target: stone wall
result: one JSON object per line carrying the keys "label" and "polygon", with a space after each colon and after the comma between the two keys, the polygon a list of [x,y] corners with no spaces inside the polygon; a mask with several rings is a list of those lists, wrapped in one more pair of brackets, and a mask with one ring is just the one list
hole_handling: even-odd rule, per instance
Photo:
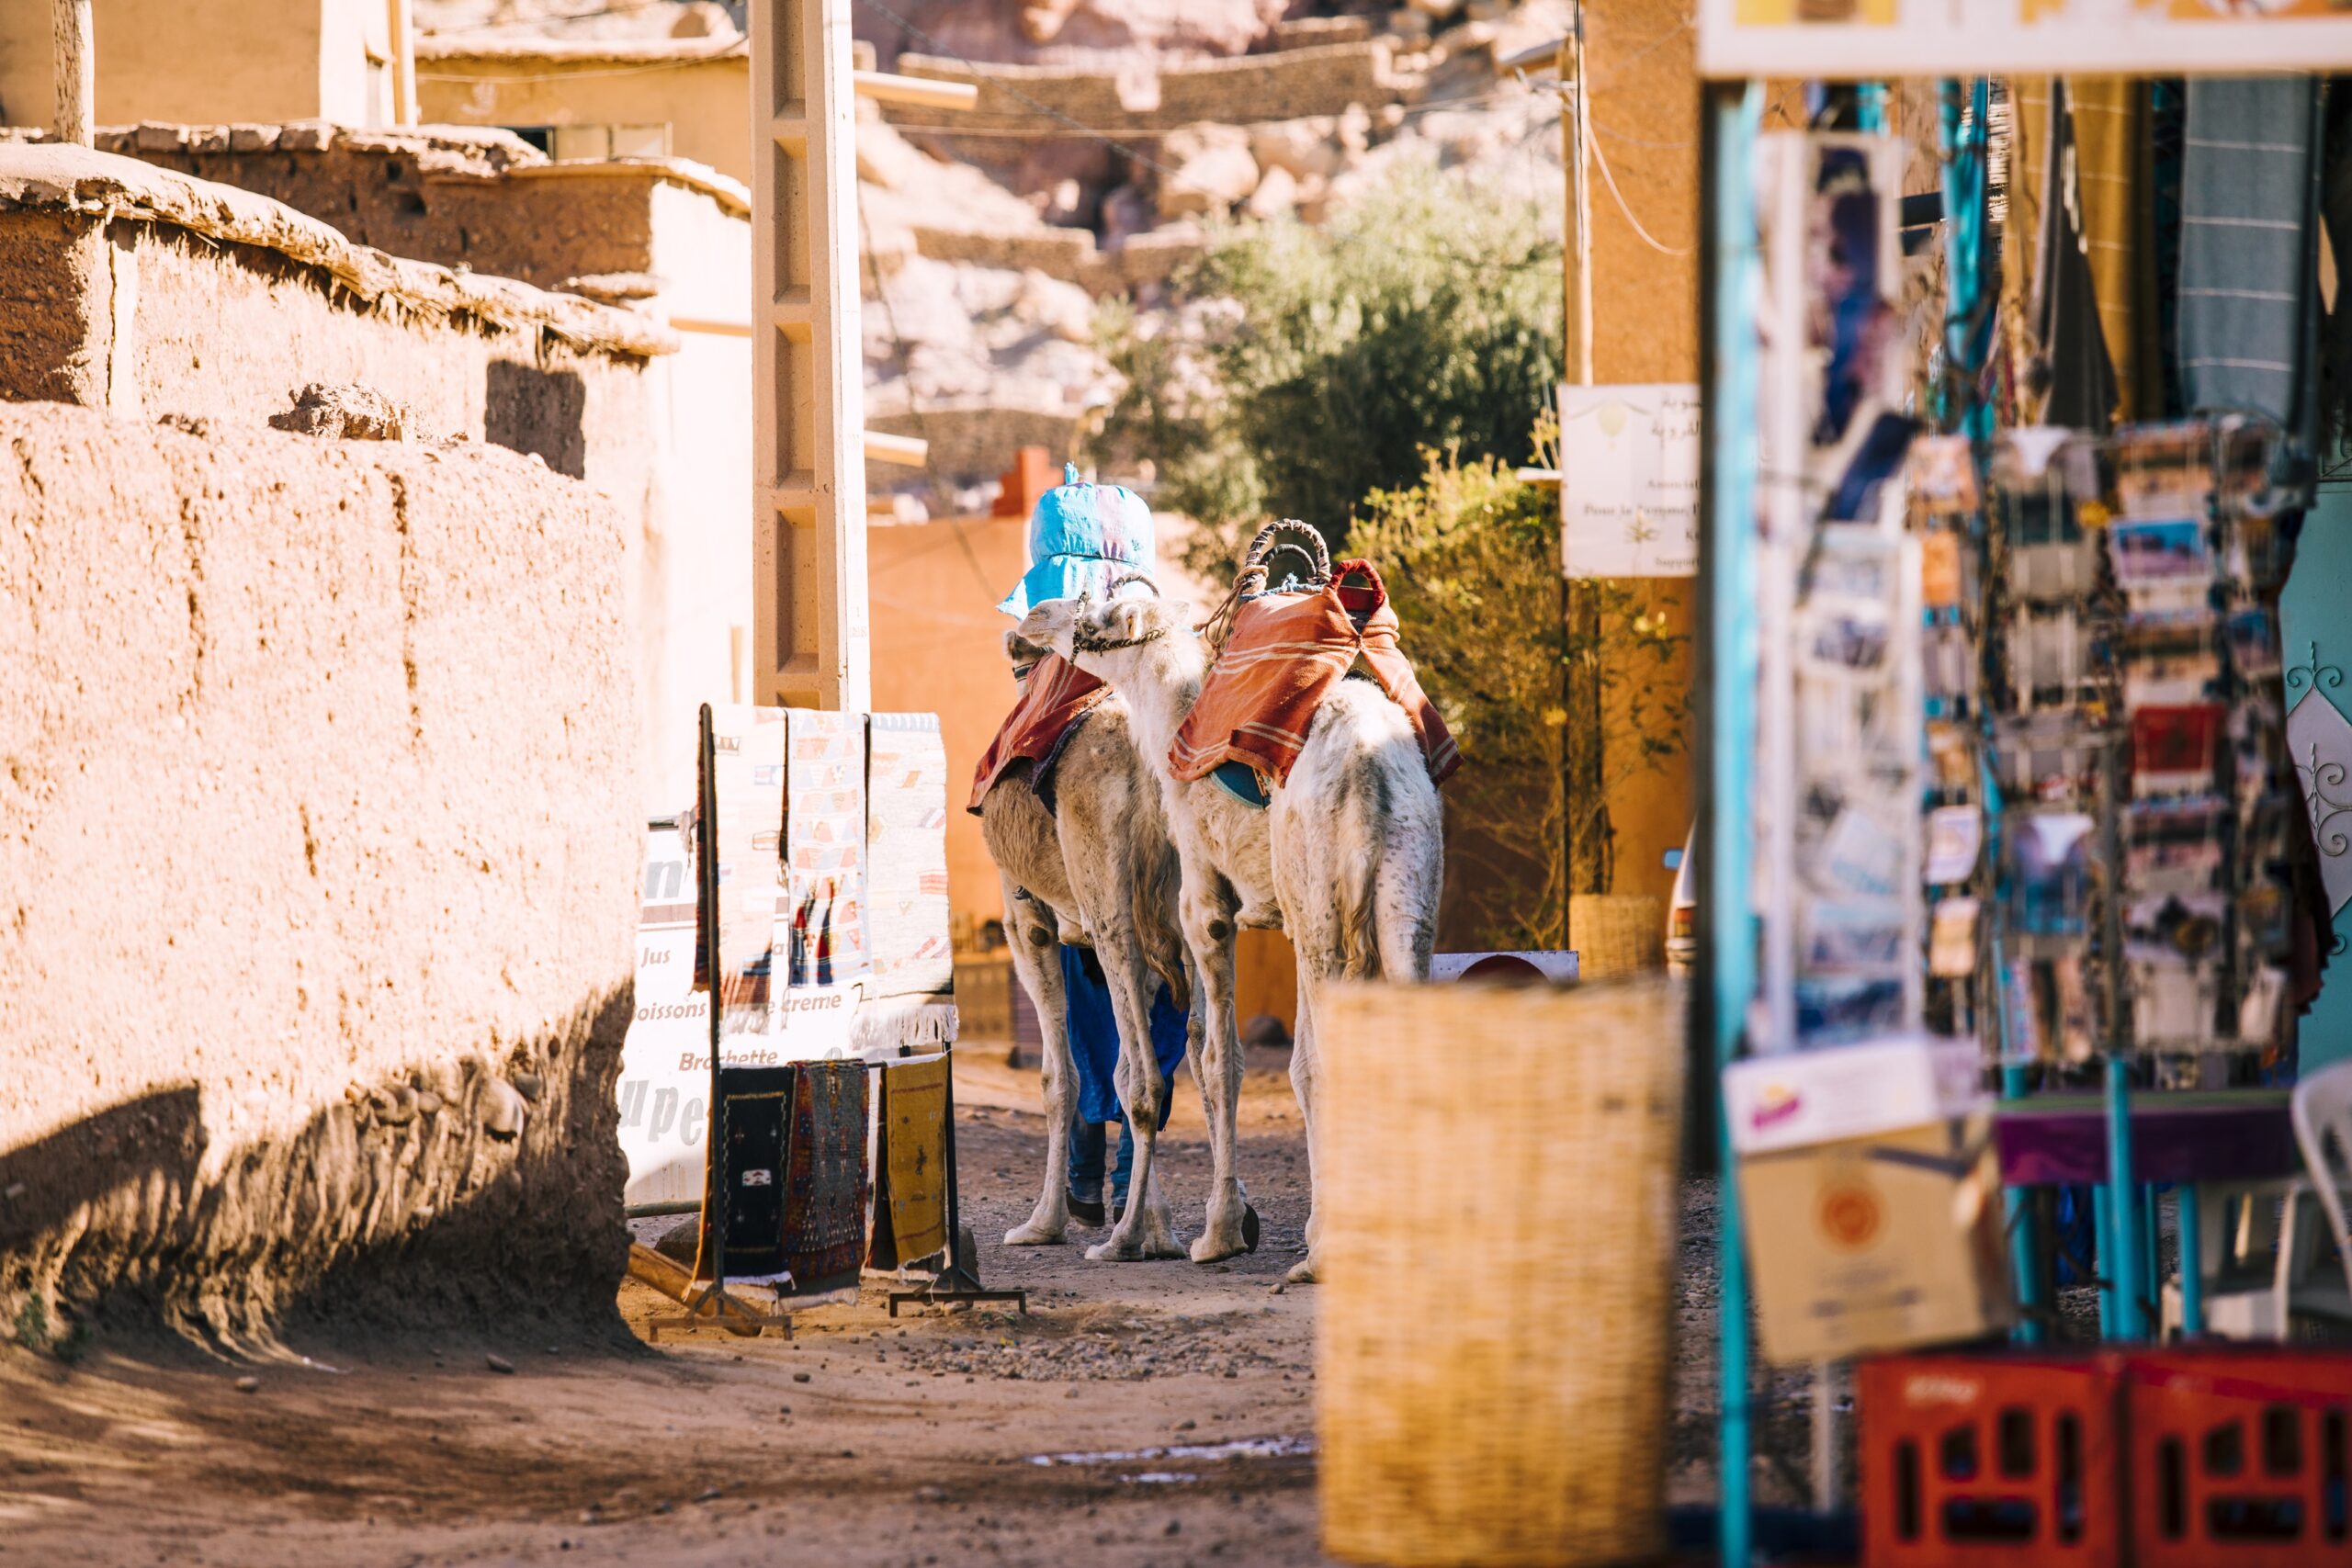
{"label": "stone wall", "polygon": [[85,408],[0,404],[0,651],[12,673],[0,700],[0,1315],[49,1331],[85,1314],[148,1320],[247,1348],[311,1312],[403,1322],[477,1322],[511,1313],[606,1325],[626,1248],[612,1086],[628,1016],[639,835],[620,515],[589,488],[492,447],[324,440],[238,426],[199,436]]}
{"label": "stone wall", "polygon": [[[740,184],[709,169],[673,159],[559,165],[507,131],[445,127],[414,130],[366,130],[316,124],[189,126],[151,123],[100,130],[99,148],[182,174],[256,193],[329,224],[352,242],[396,255],[559,289],[584,281],[603,298],[694,281],[677,276],[679,255],[661,255],[653,217],[656,187],[672,187],[702,198],[679,205],[707,209],[713,231],[748,223],[750,197]],[[708,252],[725,242],[699,234],[676,243]],[[734,315],[745,313],[742,299],[729,298]],[[748,253],[748,230],[734,242]]]}
{"label": "stone wall", "polygon": [[[953,118],[956,129],[974,130],[1035,129],[1046,118],[1039,105],[1082,126],[1112,135],[1173,129],[1208,120],[1236,124],[1340,113],[1351,105],[1374,107],[1413,97],[1419,81],[1393,68],[1391,44],[1383,39],[1301,48],[1150,72],[1128,73],[1051,66],[983,65],[976,69],[956,59],[913,53],[899,56],[896,70],[910,76],[977,84],[981,93],[974,110]],[[944,118],[935,110],[886,105],[885,117],[902,125],[939,125]]]}

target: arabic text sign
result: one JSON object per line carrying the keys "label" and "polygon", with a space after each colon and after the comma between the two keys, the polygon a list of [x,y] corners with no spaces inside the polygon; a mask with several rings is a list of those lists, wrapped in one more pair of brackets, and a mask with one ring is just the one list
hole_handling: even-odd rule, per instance
{"label": "arabic text sign", "polygon": [[1560,398],[1564,570],[1576,578],[1688,576],[1697,570],[1700,392],[1692,383],[1588,387],[1563,386]]}
{"label": "arabic text sign", "polygon": [[1795,76],[1826,79],[1985,73],[2233,73],[2261,70],[2328,71],[2352,66],[2352,15],[2332,0],[1698,0],[1698,55],[1702,75],[1719,78]]}

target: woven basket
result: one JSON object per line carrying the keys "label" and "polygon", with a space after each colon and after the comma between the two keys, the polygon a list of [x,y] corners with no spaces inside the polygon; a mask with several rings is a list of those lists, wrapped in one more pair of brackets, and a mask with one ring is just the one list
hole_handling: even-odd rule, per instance
{"label": "woven basket", "polygon": [[1631,1562],[1661,1551],[1683,1024],[1679,987],[1656,980],[1566,989],[1358,986],[1336,988],[1316,1021],[1322,1058],[1315,1197],[1322,1228],[1317,1364],[1324,1549],[1342,1560],[1385,1564],[1565,1565]]}
{"label": "woven basket", "polygon": [[1657,897],[1645,895],[1575,895],[1570,901],[1569,944],[1578,954],[1578,976],[1586,980],[1620,978],[1664,969],[1665,910]]}

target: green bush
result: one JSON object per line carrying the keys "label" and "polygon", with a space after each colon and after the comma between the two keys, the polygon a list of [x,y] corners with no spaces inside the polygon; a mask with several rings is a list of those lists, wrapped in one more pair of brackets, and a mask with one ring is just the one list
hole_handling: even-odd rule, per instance
{"label": "green bush", "polygon": [[1560,357],[1562,275],[1559,243],[1546,216],[1522,202],[1497,202],[1435,171],[1409,167],[1319,228],[1286,221],[1229,231],[1173,287],[1192,330],[1146,333],[1133,310],[1114,305],[1101,322],[1106,349],[1127,387],[1105,423],[1101,455],[1113,472],[1152,465],[1154,506],[1189,515],[1204,526],[1187,565],[1220,580],[1230,577],[1239,545],[1268,516],[1301,517],[1343,546],[1352,513],[1368,493],[1411,486],[1421,473],[1424,449],[1518,465],[1532,457],[1531,428],[1551,400]]}
{"label": "green bush", "polygon": [[[1509,463],[1424,450],[1417,483],[1368,495],[1356,514],[1351,549],[1379,566],[1400,621],[1400,640],[1465,754],[1464,767],[1448,785],[1448,912],[1453,937],[1487,946],[1555,948],[1567,944],[1567,893],[1608,889],[1611,874],[1605,800],[1610,790],[1679,759],[1690,709],[1677,659],[1687,638],[1668,629],[1665,585],[1561,581],[1557,491],[1521,481]],[[1551,467],[1555,423],[1545,415],[1530,435],[1537,455]]]}

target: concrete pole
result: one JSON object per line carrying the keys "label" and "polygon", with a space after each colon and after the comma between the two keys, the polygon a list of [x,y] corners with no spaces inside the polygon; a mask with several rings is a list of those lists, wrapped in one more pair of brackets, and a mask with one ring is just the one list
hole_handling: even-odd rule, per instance
{"label": "concrete pole", "polygon": [[1568,174],[1565,259],[1567,274],[1564,367],[1567,378],[1581,386],[1593,385],[1593,311],[1589,186],[1590,153],[1585,41],[1585,7],[1577,5],[1571,34],[1562,40],[1557,69],[1563,90],[1564,155]]}
{"label": "concrete pole", "polygon": [[753,373],[754,507],[752,541],[754,604],[753,702],[858,712],[871,706],[865,537],[862,357],[849,0],[752,0],[749,14],[753,126]]}
{"label": "concrete pole", "polygon": [[397,126],[413,126],[419,122],[414,53],[413,0],[388,0],[388,43],[391,61],[392,118]]}
{"label": "concrete pole", "polygon": [[95,58],[92,0],[53,0],[53,50],[55,115],[54,133],[62,141],[84,146],[94,146],[95,100]]}

